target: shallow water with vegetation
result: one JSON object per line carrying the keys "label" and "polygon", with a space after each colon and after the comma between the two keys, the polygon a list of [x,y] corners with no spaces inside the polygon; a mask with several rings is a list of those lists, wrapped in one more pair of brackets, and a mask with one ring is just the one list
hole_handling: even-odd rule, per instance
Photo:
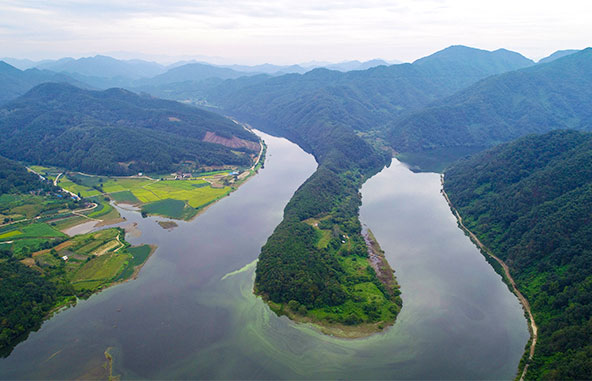
{"label": "shallow water with vegetation", "polygon": [[133,244],[147,243],[159,246],[135,280],[108,289],[55,316],[16,348],[8,358],[0,360],[0,378],[86,378],[105,375],[106,350],[110,356],[113,376],[159,379],[190,378],[218,379],[305,378],[391,379],[395,378],[478,378],[513,379],[528,336],[527,325],[518,301],[460,229],[440,193],[439,175],[431,173],[415,174],[396,161],[364,185],[361,219],[374,233],[392,267],[396,270],[404,303],[396,324],[384,332],[364,339],[348,340],[323,335],[311,326],[295,324],[286,317],[277,317],[263,301],[252,293],[255,264],[261,247],[282,218],[282,210],[295,190],[316,169],[314,159],[287,140],[263,135],[269,149],[264,169],[233,194],[214,205],[193,221],[179,223],[177,228],[166,230],[158,225],[156,217],[142,218],[138,211],[119,209],[127,224],[136,222],[142,236],[125,238]]}

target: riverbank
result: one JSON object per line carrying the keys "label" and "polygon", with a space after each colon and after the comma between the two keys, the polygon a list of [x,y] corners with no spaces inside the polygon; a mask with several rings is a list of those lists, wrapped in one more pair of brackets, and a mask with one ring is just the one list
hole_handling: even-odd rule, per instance
{"label": "riverbank", "polygon": [[[493,259],[501,266],[503,273],[501,274],[505,281],[509,283],[513,292],[519,300],[525,312],[525,315],[529,321],[529,329],[531,336],[530,345],[528,353],[528,361],[531,361],[533,358],[538,337],[538,328],[536,324],[528,301],[518,289],[515,282],[510,273],[509,268],[504,261],[503,261],[491,252],[478,238],[475,234],[464,225],[462,217],[458,211],[453,205],[444,189],[444,175],[441,175],[442,193],[452,211],[457,219],[457,221],[462,230],[466,232],[470,238],[481,251]],[[519,380],[523,381],[527,373],[529,363],[520,362],[524,365],[521,370]]]}

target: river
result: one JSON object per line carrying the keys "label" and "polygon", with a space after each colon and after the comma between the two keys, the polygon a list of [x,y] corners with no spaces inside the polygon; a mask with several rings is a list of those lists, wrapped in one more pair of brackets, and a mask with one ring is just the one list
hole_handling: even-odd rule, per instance
{"label": "river", "polygon": [[264,169],[235,192],[214,205],[192,222],[179,222],[177,228],[165,230],[156,223],[157,217],[142,218],[137,211],[119,209],[129,223],[137,223],[143,235],[127,237],[132,244],[149,243],[159,246],[135,280],[112,287],[56,315],[16,348],[8,358],[0,360],[0,379],[53,379],[90,378],[104,375],[105,352],[108,348],[113,360],[113,375],[128,379],[144,378],[153,379],[197,378],[208,379],[346,378],[387,379],[399,378],[512,379],[528,338],[527,324],[518,301],[460,229],[440,193],[439,174],[414,174],[397,161],[367,182],[362,189],[363,201],[360,220],[373,230],[396,274],[401,287],[404,306],[395,325],[384,333],[357,340],[339,339],[320,334],[312,327],[295,324],[284,317],[278,317],[252,292],[255,264],[260,248],[281,220],[283,208],[297,187],[317,168],[313,158],[285,139],[261,134],[269,147]]}

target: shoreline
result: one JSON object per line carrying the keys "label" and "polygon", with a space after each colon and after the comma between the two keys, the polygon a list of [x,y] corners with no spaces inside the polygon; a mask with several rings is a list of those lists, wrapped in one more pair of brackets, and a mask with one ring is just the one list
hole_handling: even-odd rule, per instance
{"label": "shoreline", "polygon": [[289,309],[288,305],[283,303],[276,303],[268,299],[267,295],[259,294],[254,291],[255,295],[262,298],[263,302],[267,304],[274,313],[279,316],[285,316],[291,320],[294,324],[306,324],[311,326],[323,334],[341,339],[363,339],[377,334],[386,332],[387,329],[395,324],[396,318],[391,321],[381,321],[373,323],[366,323],[354,325],[347,325],[339,323],[330,323],[324,320],[320,320],[298,314]]}
{"label": "shoreline", "polygon": [[[491,252],[478,238],[474,233],[465,226],[459,212],[453,205],[444,189],[444,176],[442,173],[441,178],[442,187],[441,192],[457,220],[459,227],[468,235],[471,240],[479,249],[497,262],[502,267],[504,283],[509,282],[513,292],[516,296],[521,304],[527,318],[529,330],[531,336],[530,340],[530,347],[528,352],[526,349],[522,359],[528,353],[528,357],[527,361],[524,365],[520,374],[519,380],[522,381],[525,379],[529,365],[533,358],[538,337],[538,328],[536,324],[528,301],[518,289],[514,280],[511,275],[507,264]],[[521,363],[517,371],[520,372]]]}

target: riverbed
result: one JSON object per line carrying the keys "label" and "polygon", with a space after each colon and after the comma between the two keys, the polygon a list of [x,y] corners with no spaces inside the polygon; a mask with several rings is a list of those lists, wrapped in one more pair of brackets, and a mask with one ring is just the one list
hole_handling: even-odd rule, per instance
{"label": "riverbed", "polygon": [[113,359],[113,375],[124,378],[163,379],[187,378],[216,379],[306,378],[387,379],[468,379],[513,379],[528,336],[527,324],[518,301],[461,230],[440,193],[439,174],[413,173],[397,161],[364,184],[361,219],[374,233],[396,273],[401,288],[404,305],[395,325],[383,333],[357,340],[338,339],[321,334],[313,327],[293,323],[285,317],[277,317],[252,291],[257,256],[266,239],[281,220],[284,207],[296,189],[317,168],[314,159],[287,140],[262,134],[268,146],[265,168],[255,177],[191,222],[179,222],[177,228],[165,230],[157,224],[158,217],[142,218],[138,211],[119,209],[127,224],[136,223],[142,235],[125,238],[133,244],[156,244],[158,248],[141,271],[137,279],[108,289],[55,316],[18,346],[9,357],[0,361],[0,378],[52,379],[86,378],[101,374],[107,348]]}

